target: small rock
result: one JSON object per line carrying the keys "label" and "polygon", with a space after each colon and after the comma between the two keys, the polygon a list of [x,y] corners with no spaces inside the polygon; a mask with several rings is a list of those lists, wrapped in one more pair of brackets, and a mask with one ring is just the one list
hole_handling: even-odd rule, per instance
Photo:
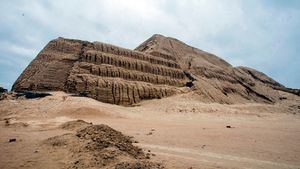
{"label": "small rock", "polygon": [[284,97],[281,97],[278,99],[282,100],[286,100],[288,98]]}
{"label": "small rock", "polygon": [[147,133],[149,134],[145,134],[148,135],[152,135],[154,133],[152,132]]}
{"label": "small rock", "polygon": [[10,139],[9,138],[9,142],[16,142],[16,139],[14,138]]}
{"label": "small rock", "polygon": [[9,119],[5,119],[5,125],[9,125],[10,121],[9,123]]}
{"label": "small rock", "polygon": [[229,125],[227,126],[225,127],[227,128],[233,128]]}

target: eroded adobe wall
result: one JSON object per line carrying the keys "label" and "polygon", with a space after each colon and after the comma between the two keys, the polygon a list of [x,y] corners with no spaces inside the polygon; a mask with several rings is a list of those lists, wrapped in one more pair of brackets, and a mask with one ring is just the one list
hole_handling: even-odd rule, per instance
{"label": "eroded adobe wall", "polygon": [[71,93],[84,93],[88,96],[100,101],[114,104],[129,105],[137,103],[144,99],[149,99],[160,98],[172,95],[179,92],[179,87],[183,87],[188,80],[175,59],[170,56],[158,54],[153,55],[126,49],[107,44],[97,42],[93,43],[84,41],[59,38],[50,42],[29,65],[15,83],[13,87],[14,91],[32,90],[45,91],[62,90]]}
{"label": "eroded adobe wall", "polygon": [[80,41],[70,41],[61,38],[54,40],[50,41],[31,63],[28,66],[19,77],[13,85],[12,90],[17,91],[36,90],[41,91],[45,91],[62,90],[65,88],[65,84],[73,65],[79,58],[81,51],[83,43]]}

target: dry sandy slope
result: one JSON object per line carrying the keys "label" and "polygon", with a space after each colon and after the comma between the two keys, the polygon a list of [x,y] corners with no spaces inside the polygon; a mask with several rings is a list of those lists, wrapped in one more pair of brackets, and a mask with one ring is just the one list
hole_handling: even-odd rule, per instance
{"label": "dry sandy slope", "polygon": [[[117,130],[134,137],[139,142],[137,145],[156,154],[152,159],[156,161],[162,161],[169,168],[288,168],[300,168],[300,100],[296,97],[291,100],[286,100],[275,105],[254,104],[227,105],[202,103],[194,100],[192,95],[188,94],[157,100],[146,101],[135,107],[124,107],[102,103],[89,98],[73,97],[61,92],[54,92],[53,95],[45,98],[28,100],[8,100],[0,101],[0,116],[1,120],[0,137],[0,168],[63,168],[71,158],[66,151],[53,152],[40,148],[40,142],[50,137],[70,132],[57,127],[64,122],[76,119],[80,119],[97,124],[106,124]],[[17,138],[16,142],[8,143],[10,138]],[[5,126],[7,120],[13,125]],[[28,126],[22,124],[17,122],[25,122]],[[225,128],[229,125],[234,128]],[[294,97],[290,94],[289,98]]]}

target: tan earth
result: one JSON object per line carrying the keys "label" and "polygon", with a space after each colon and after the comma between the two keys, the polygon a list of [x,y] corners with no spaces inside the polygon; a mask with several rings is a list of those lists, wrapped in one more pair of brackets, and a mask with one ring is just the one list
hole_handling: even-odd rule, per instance
{"label": "tan earth", "polygon": [[[289,98],[273,105],[254,103],[227,105],[216,103],[204,103],[194,100],[191,93],[182,94],[161,99],[142,101],[139,105],[132,107],[126,107],[99,102],[90,98],[73,96],[62,92],[51,92],[52,96],[33,99],[8,99],[0,101],[0,116],[1,120],[0,137],[0,168],[98,168],[92,153],[88,151],[80,151],[78,143],[71,139],[66,142],[50,142],[57,147],[50,147],[49,138],[56,136],[61,140],[65,137],[75,137],[73,133],[87,126],[91,126],[90,122],[94,124],[105,124],[129,136],[139,143],[132,143],[136,146],[141,147],[150,158],[147,162],[140,164],[146,164],[146,167],[158,168],[163,166],[167,168],[259,168],[282,169],[289,168],[300,169],[300,101],[298,96],[282,92],[282,94]],[[127,154],[113,156],[119,161],[138,161]],[[105,163],[107,168],[112,168],[111,162],[100,161],[101,165]],[[104,154],[111,156],[114,149],[108,148]],[[78,123],[70,122],[77,119],[81,119],[87,122],[79,121]],[[127,166],[127,168],[133,168],[138,166]],[[71,134],[62,137],[66,132]],[[10,143],[10,139],[17,139]],[[102,150],[99,158],[103,156]],[[118,165],[122,168],[126,167]]]}
{"label": "tan earth", "polygon": [[244,67],[234,67],[219,57],[188,45],[176,39],[155,34],[133,50],[127,49],[104,43],[61,38],[50,41],[18,78],[12,88],[13,92],[0,94],[0,168],[87,168],[146,169],[175,168],[181,169],[234,168],[300,169],[300,90],[286,87],[259,71]]}

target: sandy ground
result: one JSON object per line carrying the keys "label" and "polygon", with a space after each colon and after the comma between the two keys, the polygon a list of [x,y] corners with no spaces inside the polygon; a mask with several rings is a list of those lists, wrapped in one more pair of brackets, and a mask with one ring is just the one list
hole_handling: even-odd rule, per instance
{"label": "sandy ground", "polygon": [[[275,105],[254,104],[227,105],[203,103],[194,100],[187,94],[156,100],[145,101],[134,107],[124,107],[102,103],[89,98],[71,96],[62,92],[53,92],[53,96],[37,99],[24,99],[0,101],[0,168],[64,168],[70,158],[66,151],[54,152],[42,148],[41,142],[47,138],[69,132],[57,127],[62,123],[76,119],[81,119],[94,124],[107,124],[113,128],[133,137],[138,141],[137,145],[141,147],[146,151],[150,150],[154,155],[153,160],[163,162],[167,168],[258,168],[282,169],[289,168],[300,169],[300,100],[296,97],[291,100],[285,100]],[[9,142],[11,138],[16,138],[16,142]]]}

